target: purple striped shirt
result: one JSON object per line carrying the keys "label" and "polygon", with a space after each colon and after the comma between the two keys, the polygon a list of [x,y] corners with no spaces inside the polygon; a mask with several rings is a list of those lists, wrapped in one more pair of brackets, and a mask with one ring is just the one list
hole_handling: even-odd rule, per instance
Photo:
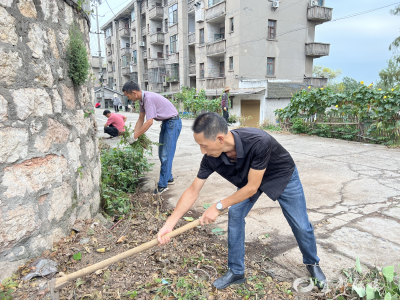
{"label": "purple striped shirt", "polygon": [[153,119],[157,121],[161,121],[166,120],[179,115],[176,109],[170,101],[159,94],[147,91],[142,91],[142,101],[139,102],[140,106],[140,112],[145,112],[147,120]]}

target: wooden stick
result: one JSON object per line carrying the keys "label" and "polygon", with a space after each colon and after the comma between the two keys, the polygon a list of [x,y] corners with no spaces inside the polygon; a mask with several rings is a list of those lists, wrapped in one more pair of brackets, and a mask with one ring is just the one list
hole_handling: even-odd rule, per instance
{"label": "wooden stick", "polygon": [[[58,289],[66,285],[64,283],[72,281],[101,269],[103,269],[114,263],[116,263],[124,259],[134,255],[140,253],[153,247],[158,245],[159,243],[157,239],[153,239],[153,240],[134,248],[110,258],[70,274],[56,279],[54,289]],[[200,220],[198,219],[173,231],[166,235],[172,238],[177,236],[195,227],[200,225]],[[219,213],[221,215],[227,213],[229,209],[227,209]]]}

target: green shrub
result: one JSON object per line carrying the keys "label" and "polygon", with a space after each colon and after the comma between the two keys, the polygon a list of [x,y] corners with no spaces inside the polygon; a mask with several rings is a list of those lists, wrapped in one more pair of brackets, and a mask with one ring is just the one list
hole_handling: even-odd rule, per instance
{"label": "green shrub", "polygon": [[75,23],[69,28],[69,38],[66,49],[66,56],[68,64],[68,75],[72,80],[74,85],[77,86],[81,85],[87,81],[89,75],[90,65],[88,59],[88,55],[83,36],[78,25]]}

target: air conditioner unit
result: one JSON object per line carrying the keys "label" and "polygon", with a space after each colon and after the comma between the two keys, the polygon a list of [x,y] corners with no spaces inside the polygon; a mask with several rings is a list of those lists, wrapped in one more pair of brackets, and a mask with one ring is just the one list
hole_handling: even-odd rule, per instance
{"label": "air conditioner unit", "polygon": [[145,47],[145,42],[144,41],[140,41],[139,44],[140,47]]}
{"label": "air conditioner unit", "polygon": [[102,96],[102,94],[100,93],[96,93],[96,97],[99,98],[103,97]]}
{"label": "air conditioner unit", "polygon": [[276,9],[279,8],[279,0],[273,0],[272,4],[272,8]]}
{"label": "air conditioner unit", "polygon": [[315,6],[319,6],[319,1],[317,0],[310,0],[310,5],[311,7]]}
{"label": "air conditioner unit", "polygon": [[168,83],[167,82],[163,82],[163,86],[166,87],[168,86]]}

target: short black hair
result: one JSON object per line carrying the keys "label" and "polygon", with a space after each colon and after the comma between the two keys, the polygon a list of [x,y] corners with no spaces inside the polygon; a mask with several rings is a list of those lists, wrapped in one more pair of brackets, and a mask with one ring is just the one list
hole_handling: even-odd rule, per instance
{"label": "short black hair", "polygon": [[104,117],[105,116],[110,113],[112,113],[108,110],[104,110],[103,113]]}
{"label": "short black hair", "polygon": [[129,81],[125,83],[122,89],[122,92],[127,92],[129,94],[133,92],[131,91],[141,91],[141,90],[138,84],[132,81]]}
{"label": "short black hair", "polygon": [[228,134],[228,125],[226,121],[219,114],[211,112],[207,112],[201,114],[196,118],[192,127],[193,132],[198,134],[203,132],[205,138],[214,141],[219,133]]}

